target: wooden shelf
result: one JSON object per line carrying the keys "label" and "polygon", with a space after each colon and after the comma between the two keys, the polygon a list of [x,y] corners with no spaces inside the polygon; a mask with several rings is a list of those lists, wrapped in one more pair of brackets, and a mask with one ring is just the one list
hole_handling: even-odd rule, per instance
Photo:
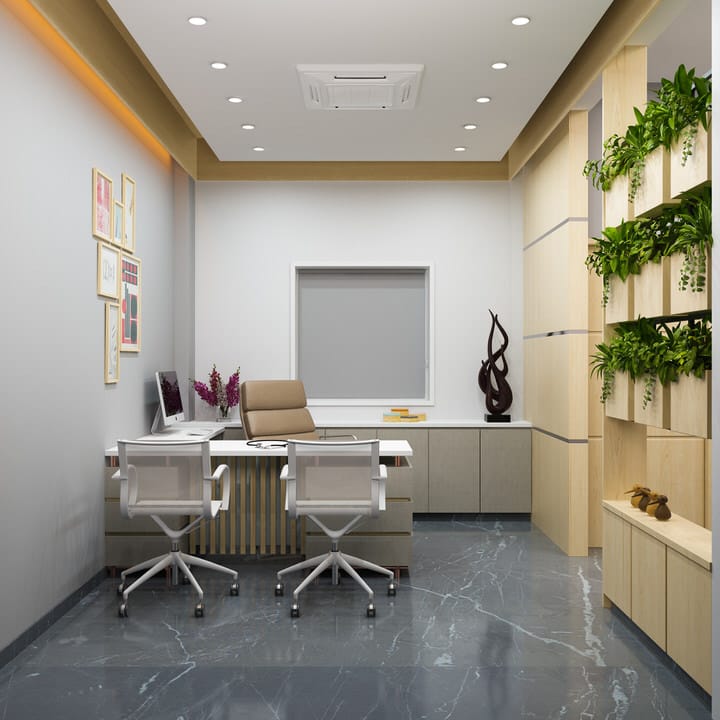
{"label": "wooden shelf", "polygon": [[712,532],[674,513],[668,521],[658,521],[654,517],[631,506],[628,500],[623,501],[603,500],[603,507],[631,524],[647,533],[685,557],[709,571],[712,569]]}

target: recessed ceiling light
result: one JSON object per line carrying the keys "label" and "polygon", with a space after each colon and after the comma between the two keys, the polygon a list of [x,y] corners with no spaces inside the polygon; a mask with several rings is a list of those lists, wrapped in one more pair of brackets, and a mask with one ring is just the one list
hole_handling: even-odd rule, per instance
{"label": "recessed ceiling light", "polygon": [[512,19],[512,24],[516,26],[522,26],[526,25],[530,23],[530,18],[525,16],[519,16]]}
{"label": "recessed ceiling light", "polygon": [[257,146],[252,148],[254,152],[262,152],[266,149],[263,147]]}
{"label": "recessed ceiling light", "polygon": [[482,104],[489,103],[491,100],[491,98],[487,96],[483,96],[476,98],[476,102]]}
{"label": "recessed ceiling light", "polygon": [[242,98],[234,96],[233,97],[229,97],[227,98],[228,102],[236,104],[239,103],[243,102]]}
{"label": "recessed ceiling light", "polygon": [[462,127],[466,130],[476,130],[478,126],[475,124],[466,124]]}
{"label": "recessed ceiling light", "polygon": [[508,67],[508,63],[503,61],[497,61],[499,62],[494,62],[491,66],[493,69],[498,70],[504,69]]}
{"label": "recessed ceiling light", "polygon": [[204,26],[207,22],[206,18],[199,16],[188,17],[188,21],[191,25],[198,26]]}
{"label": "recessed ceiling light", "polygon": [[241,124],[241,129],[246,130],[251,130],[255,129],[255,125],[251,124],[243,124],[242,126]]}
{"label": "recessed ceiling light", "polygon": [[220,70],[225,69],[228,67],[227,63],[220,61],[215,61],[211,63],[211,67],[214,69]]}
{"label": "recessed ceiling light", "polygon": [[460,147],[455,147],[454,150],[456,152],[464,152],[468,149],[467,148],[463,146],[458,146]]}

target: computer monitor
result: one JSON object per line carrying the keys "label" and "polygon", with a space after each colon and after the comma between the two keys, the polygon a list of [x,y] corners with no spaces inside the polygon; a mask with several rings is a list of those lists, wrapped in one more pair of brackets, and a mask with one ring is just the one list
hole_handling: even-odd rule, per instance
{"label": "computer monitor", "polygon": [[176,372],[174,371],[156,371],[156,379],[160,401],[159,418],[163,427],[167,427],[176,423],[184,421],[184,412],[180,390]]}

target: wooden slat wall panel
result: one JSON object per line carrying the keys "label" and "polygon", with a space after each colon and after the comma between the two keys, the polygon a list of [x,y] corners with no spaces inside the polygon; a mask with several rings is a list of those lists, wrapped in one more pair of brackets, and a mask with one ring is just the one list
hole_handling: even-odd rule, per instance
{"label": "wooden slat wall panel", "polygon": [[299,535],[301,528],[297,520],[289,520],[285,511],[285,482],[280,480],[279,475],[284,460],[280,458],[237,458],[228,463],[231,469],[231,489],[229,509],[190,535],[190,548],[199,554],[226,555],[268,555],[297,554],[302,549],[302,540]]}

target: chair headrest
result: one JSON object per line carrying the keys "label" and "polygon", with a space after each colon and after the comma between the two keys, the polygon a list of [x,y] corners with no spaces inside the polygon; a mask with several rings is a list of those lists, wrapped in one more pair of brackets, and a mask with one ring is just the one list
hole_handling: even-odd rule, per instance
{"label": "chair headrest", "polygon": [[257,381],[244,381],[241,386],[241,402],[243,411],[266,410],[274,410],[303,408],[308,404],[303,384],[301,380],[259,380]]}

